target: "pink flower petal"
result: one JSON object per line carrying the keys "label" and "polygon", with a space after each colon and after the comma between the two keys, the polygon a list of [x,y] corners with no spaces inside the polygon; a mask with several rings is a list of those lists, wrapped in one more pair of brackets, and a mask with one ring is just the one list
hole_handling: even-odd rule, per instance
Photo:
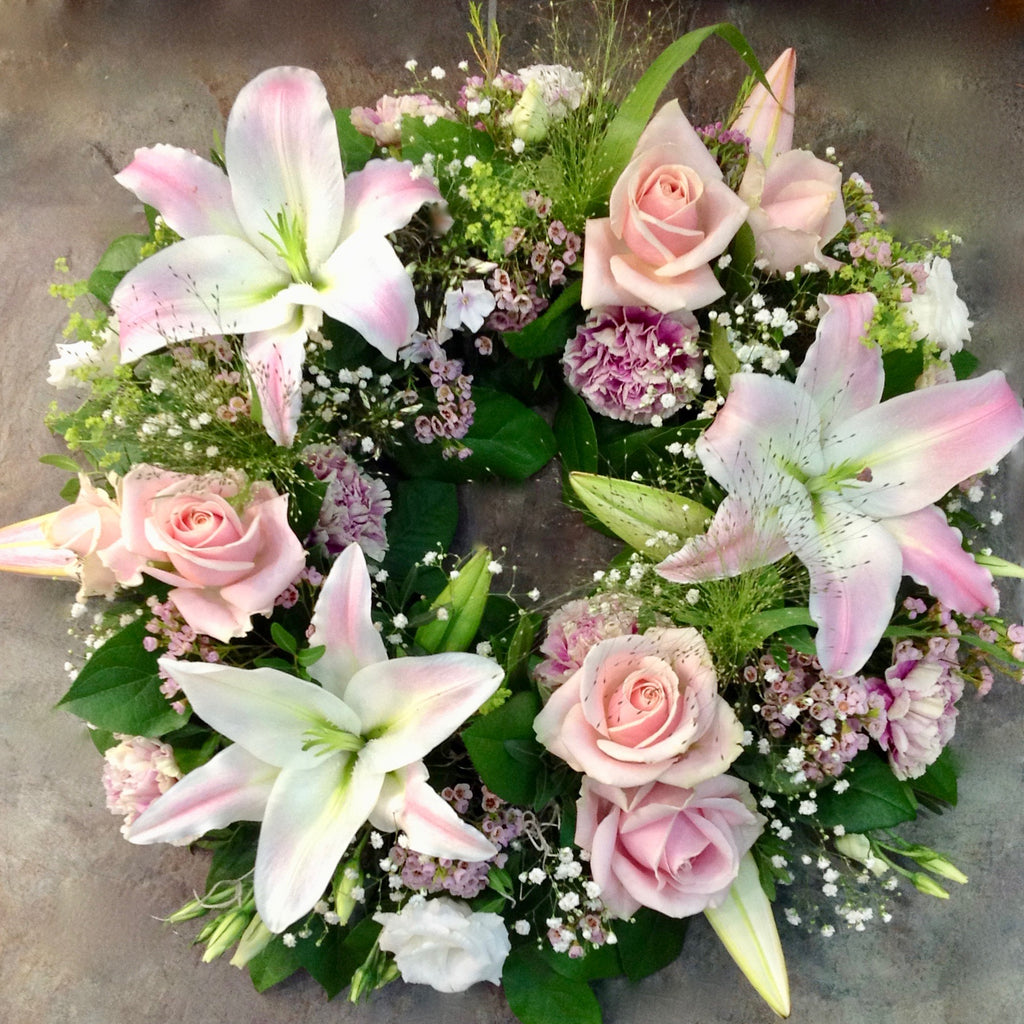
{"label": "pink flower petal", "polygon": [[412,163],[389,160],[371,160],[360,170],[349,175],[346,179],[345,215],[341,234],[344,238],[356,231],[364,230],[383,235],[389,234],[408,224],[413,215],[425,204],[442,202],[442,196],[430,177],[414,171]]}
{"label": "pink flower petal", "polygon": [[993,611],[998,609],[1000,599],[989,570],[981,565],[962,547],[960,531],[948,525],[945,516],[938,507],[932,505],[906,516],[886,518],[881,523],[899,544],[903,561],[903,571],[925,587],[947,607],[968,615],[974,615],[986,609]]}
{"label": "pink flower petal", "polygon": [[283,212],[289,220],[296,219],[303,233],[307,257],[312,268],[320,265],[338,245],[345,204],[345,186],[335,120],[322,83],[314,72],[297,67],[279,67],[264,71],[240,91],[230,114],[225,132],[225,161],[231,183],[235,208],[251,243],[272,259],[275,249],[263,236],[274,234],[270,219]]}
{"label": "pink flower petal", "polygon": [[301,410],[302,397],[301,389],[307,331],[304,325],[293,322],[283,327],[267,331],[251,331],[246,334],[243,351],[245,362],[259,401],[263,425],[270,437],[279,445],[289,447],[293,443]]}
{"label": "pink flower petal", "polygon": [[718,164],[684,114],[677,100],[671,100],[662,106],[642,132],[635,149],[635,154],[640,154],[653,147],[667,145],[675,147],[676,153],[673,161],[693,168],[705,182],[722,181],[723,176]]}
{"label": "pink flower petal", "polygon": [[311,621],[310,646],[325,645],[324,655],[309,668],[309,675],[331,692],[344,699],[346,686],[358,670],[387,661],[387,652],[379,633],[374,627],[371,616],[372,591],[363,553],[358,544],[350,544],[337,558],[322,586]]}
{"label": "pink flower petal", "polygon": [[144,203],[156,208],[169,226],[184,238],[206,235],[228,235],[245,237],[233,205],[230,181],[226,174],[212,163],[187,150],[164,144],[137,150],[133,161],[114,178],[120,184],[130,190]]}
{"label": "pink flower petal", "polygon": [[791,149],[795,111],[795,88],[796,54],[794,48],[787,48],[776,60],[765,75],[772,92],[759,83],[755,84],[739,114],[729,127],[743,132],[750,140],[751,152],[758,154],[768,163],[775,157]]}

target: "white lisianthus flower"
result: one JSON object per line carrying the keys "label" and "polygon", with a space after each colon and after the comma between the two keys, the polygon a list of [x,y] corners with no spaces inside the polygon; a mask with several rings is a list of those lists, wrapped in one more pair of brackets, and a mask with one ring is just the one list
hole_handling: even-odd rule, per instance
{"label": "white lisianthus flower", "polygon": [[950,262],[946,258],[937,257],[928,265],[928,273],[923,292],[912,296],[907,305],[908,318],[917,326],[912,336],[916,340],[927,338],[939,345],[945,352],[951,355],[960,351],[964,343],[970,340],[970,329],[973,325],[966,304],[959,298]]}
{"label": "white lisianthus flower", "polygon": [[376,913],[373,919],[384,926],[379,939],[380,948],[392,953],[403,980],[407,983],[426,984],[441,992],[461,992],[481,980],[500,985],[503,964],[511,948],[506,928],[500,914],[473,912],[467,905],[445,897],[410,902],[398,913]]}
{"label": "white lisianthus flower", "polygon": [[452,331],[463,327],[474,332],[482,328],[485,318],[495,309],[496,299],[481,280],[465,280],[460,288],[451,290],[446,293],[444,302],[445,306],[444,326]]}

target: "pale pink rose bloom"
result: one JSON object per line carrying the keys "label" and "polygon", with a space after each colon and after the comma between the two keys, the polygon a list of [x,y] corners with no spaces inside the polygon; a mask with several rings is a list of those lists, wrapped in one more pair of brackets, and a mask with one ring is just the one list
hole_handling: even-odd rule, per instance
{"label": "pale pink rose bloom", "polygon": [[831,272],[842,264],[822,252],[822,245],[832,239],[844,225],[846,217],[842,194],[842,173],[836,165],[816,157],[808,150],[790,150],[776,157],[767,168],[759,156],[752,153],[738,193],[751,206],[748,221],[754,234],[757,258],[767,262],[766,270],[783,273],[810,264]]}
{"label": "pale pink rose bloom", "polygon": [[112,813],[124,816],[123,833],[150,804],[169,789],[182,775],[170,746],[162,741],[139,736],[119,736],[120,742],[105,751],[102,779],[106,795],[106,806]]}
{"label": "pale pink rose bloom", "polygon": [[604,904],[616,918],[630,918],[642,905],[674,918],[686,917],[720,905],[738,875],[741,859],[760,835],[765,819],[757,813],[747,783],[731,776],[721,775],[688,789],[659,782],[633,789],[623,789],[584,779],[579,802],[575,842],[590,854],[590,868]]}
{"label": "pale pink rose bloom", "polygon": [[70,550],[78,556],[81,584],[78,595],[79,599],[97,595],[112,596],[117,582],[113,573],[101,560],[100,552],[114,544],[120,537],[120,514],[116,501],[104,491],[93,486],[86,475],[80,474],[80,490],[75,502],[55,513],[47,522],[43,531],[47,541],[55,547]]}
{"label": "pale pink rose bloom", "polygon": [[576,770],[609,785],[640,786],[658,779],[675,786],[691,786],[724,772],[741,751],[742,726],[727,702],[717,693],[717,679],[706,644],[696,629],[649,629],[645,634],[611,637],[593,646],[579,671],[556,690],[533,724],[539,742]]}
{"label": "pale pink rose bloom", "polygon": [[412,94],[400,96],[383,95],[374,107],[353,107],[350,113],[351,124],[362,134],[371,137],[379,145],[383,147],[401,144],[401,124],[403,116],[423,118],[435,118],[454,119],[454,114],[450,109],[425,94]]}
{"label": "pale pink rose bloom", "polygon": [[305,565],[305,551],[287,523],[287,495],[278,495],[268,483],[255,483],[249,489],[248,500],[240,514],[229,500],[238,494],[238,480],[215,474],[200,477],[178,474],[144,464],[133,469],[123,480],[121,498],[121,538],[101,555],[120,583],[131,586],[140,585],[143,572],[172,585],[169,596],[187,623],[194,629],[224,642],[249,632],[253,614],[269,614],[278,596]]}
{"label": "pale pink rose bloom", "polygon": [[663,313],[706,306],[725,294],[708,263],[725,250],[748,215],[747,205],[725,184],[720,168],[682,112],[676,100],[663,106],[641,135],[632,159],[615,185],[610,198],[609,217],[588,220],[586,227],[582,307],[648,305]]}

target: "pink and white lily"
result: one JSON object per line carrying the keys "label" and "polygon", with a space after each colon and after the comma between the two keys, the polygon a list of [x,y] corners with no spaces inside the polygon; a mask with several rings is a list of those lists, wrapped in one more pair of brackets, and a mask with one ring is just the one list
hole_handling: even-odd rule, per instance
{"label": "pink and white lily", "polygon": [[111,300],[119,321],[122,357],[126,362],[171,343],[207,335],[245,334],[244,353],[261,404],[266,431],[281,445],[292,444],[301,404],[300,387],[307,332],[320,326],[324,314],[351,326],[392,360],[410,339],[418,320],[413,285],[386,235],[406,225],[422,204],[442,201],[430,177],[418,176],[410,163],[376,159],[345,179],[335,121],[323,84],[314,72],[292,66],[267,70],[241,89],[227,122],[224,152],[226,171],[186,150],[166,145],[142,149],[115,179],[157,210],[183,240],[152,255],[127,274]]}
{"label": "pink and white lily", "polygon": [[962,548],[961,536],[934,503],[959,482],[995,464],[1024,436],[1024,412],[1001,372],[992,371],[977,379],[946,383],[881,401],[884,378],[880,351],[862,340],[876,303],[872,295],[822,296],[820,329],[794,382],[762,374],[734,375],[728,399],[696,447],[705,470],[729,492],[706,532],[660,563],[659,572],[670,581],[691,582],[733,576],[793,553],[810,573],[809,613],[818,626],[817,653],[825,672],[842,677],[857,672],[872,653],[889,621],[902,575],[906,572],[950,608],[970,615],[999,604],[991,573]]}
{"label": "pink and white lily", "polygon": [[325,646],[325,654],[309,670],[320,686],[269,668],[247,670],[214,664],[163,659],[162,666],[183,690],[198,716],[235,743],[189,774],[148,808],[128,829],[127,838],[139,844],[186,841],[239,820],[261,821],[254,880],[257,911],[268,928],[279,933],[313,907],[360,828],[367,822],[381,831],[404,830],[413,849],[428,855],[479,862],[493,856],[497,849],[479,832],[464,822],[429,785],[423,757],[447,738],[496,690],[504,674],[495,662],[474,654],[450,653],[390,660],[371,619],[371,584],[360,547],[352,544],[339,556],[322,589],[312,620],[311,644]]}

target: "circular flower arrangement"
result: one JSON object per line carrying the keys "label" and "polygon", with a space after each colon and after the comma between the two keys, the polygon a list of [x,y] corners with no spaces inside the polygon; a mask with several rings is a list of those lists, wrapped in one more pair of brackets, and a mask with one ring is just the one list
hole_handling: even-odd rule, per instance
{"label": "circular flower arrangement", "polygon": [[[82,402],[49,418],[76,458],[63,509],[0,531],[2,568],[77,579],[76,618],[94,611],[80,668],[62,704],[88,722],[104,755],[103,786],[128,842],[198,844],[212,853],[207,889],[167,919],[209,918],[198,935],[209,960],[230,950],[261,990],[301,970],[356,1001],[397,977],[448,992],[499,982],[523,1024],[600,1020],[591,981],[618,974],[642,978],[679,955],[688,918],[703,912],[740,968],[777,1014],[789,1013],[789,984],[771,900],[810,863],[823,873],[825,905],[803,898],[809,923],[824,934],[888,914],[902,882],[934,895],[965,877],[944,857],[896,832],[918,809],[956,801],[956,771],[948,754],[962,694],[1024,669],[1024,628],[1000,619],[994,577],[1024,571],[972,545],[981,525],[970,513],[988,471],[1024,437],[1024,412],[1001,372],[973,376],[969,318],[950,271],[951,236],[910,244],[888,233],[868,182],[793,144],[795,54],[789,49],[764,73],[735,28],[719,26],[680,38],[631,86],[557,63],[503,70],[497,40],[473,10],[479,73],[465,75],[454,102],[419,84],[370,108],[334,111],[314,71],[273,67],[242,88],[213,161],[164,144],[140,150],[116,179],[147,205],[147,231],[115,240],[86,285],[57,285],[58,293],[95,300],[51,365],[54,386],[82,391]],[[487,549],[454,556],[459,484],[487,474],[523,481],[558,456],[568,502],[624,544],[620,554],[559,605],[497,585],[502,563]],[[672,74],[712,30],[748,61],[753,74],[727,121],[693,127],[677,102],[656,103]]]}

